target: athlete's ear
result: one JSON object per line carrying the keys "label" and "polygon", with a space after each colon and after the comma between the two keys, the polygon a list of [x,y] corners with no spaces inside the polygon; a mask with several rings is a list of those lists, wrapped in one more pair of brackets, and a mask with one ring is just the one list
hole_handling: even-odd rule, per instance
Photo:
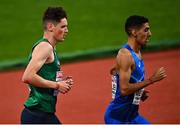
{"label": "athlete's ear", "polygon": [[47,30],[51,32],[52,32],[54,28],[54,24],[50,22],[48,23],[47,24]]}
{"label": "athlete's ear", "polygon": [[132,29],[131,32],[132,36],[137,37],[136,29]]}

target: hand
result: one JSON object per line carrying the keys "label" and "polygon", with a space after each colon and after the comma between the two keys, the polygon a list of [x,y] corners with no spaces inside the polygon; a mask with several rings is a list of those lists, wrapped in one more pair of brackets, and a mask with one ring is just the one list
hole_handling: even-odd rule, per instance
{"label": "hand", "polygon": [[163,79],[167,76],[165,72],[165,69],[162,67],[158,69],[149,79],[151,83],[153,83],[159,81]]}
{"label": "hand", "polygon": [[62,80],[66,80],[68,84],[72,87],[72,86],[74,82],[73,81],[72,76],[68,76],[66,77]]}
{"label": "hand", "polygon": [[146,90],[145,89],[142,95],[141,99],[143,102],[149,97],[148,93],[150,92]]}
{"label": "hand", "polygon": [[72,87],[73,83],[72,77],[68,77],[62,80],[63,81],[58,82],[59,88],[58,90],[62,93],[64,94],[68,92]]}

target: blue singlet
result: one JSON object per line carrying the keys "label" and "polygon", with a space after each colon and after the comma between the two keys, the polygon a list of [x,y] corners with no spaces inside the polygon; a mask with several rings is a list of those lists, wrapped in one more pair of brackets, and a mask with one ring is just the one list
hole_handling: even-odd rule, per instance
{"label": "blue singlet", "polygon": [[[118,73],[114,74],[116,75],[112,75],[112,96],[113,100],[112,101],[108,107],[105,113],[104,119],[106,124],[146,124],[150,124],[144,117],[140,116],[138,112],[140,100],[143,93],[144,89],[142,89],[133,94],[126,96],[121,96],[120,88],[119,84],[120,80],[119,82],[120,77]],[[128,49],[130,52],[132,57],[133,57],[135,64],[135,69],[132,73],[129,82],[135,84],[144,80],[144,64],[143,60],[138,57],[128,44],[126,44],[122,47]]]}

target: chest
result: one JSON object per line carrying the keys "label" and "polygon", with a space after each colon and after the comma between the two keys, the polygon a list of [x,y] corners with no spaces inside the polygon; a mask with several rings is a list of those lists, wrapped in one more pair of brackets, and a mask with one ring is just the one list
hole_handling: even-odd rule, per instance
{"label": "chest", "polygon": [[144,61],[142,60],[135,60],[134,62],[133,69],[131,74],[131,78],[133,79],[130,79],[134,81],[132,82],[139,82],[143,80],[144,80],[144,73],[145,75],[144,66]]}

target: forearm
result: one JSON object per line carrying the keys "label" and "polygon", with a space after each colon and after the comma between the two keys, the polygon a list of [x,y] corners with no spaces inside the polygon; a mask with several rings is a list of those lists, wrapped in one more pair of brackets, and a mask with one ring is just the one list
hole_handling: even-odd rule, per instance
{"label": "forearm", "polygon": [[36,74],[30,74],[29,76],[24,78],[23,81],[25,83],[30,84],[37,87],[47,88],[51,88],[56,89],[58,88],[58,85],[53,81],[47,80]]}
{"label": "forearm", "polygon": [[141,89],[142,89],[148,86],[153,83],[151,80],[148,79],[141,82],[133,84],[135,83],[129,83],[124,87],[121,88],[121,94],[122,96],[126,96],[134,93]]}

